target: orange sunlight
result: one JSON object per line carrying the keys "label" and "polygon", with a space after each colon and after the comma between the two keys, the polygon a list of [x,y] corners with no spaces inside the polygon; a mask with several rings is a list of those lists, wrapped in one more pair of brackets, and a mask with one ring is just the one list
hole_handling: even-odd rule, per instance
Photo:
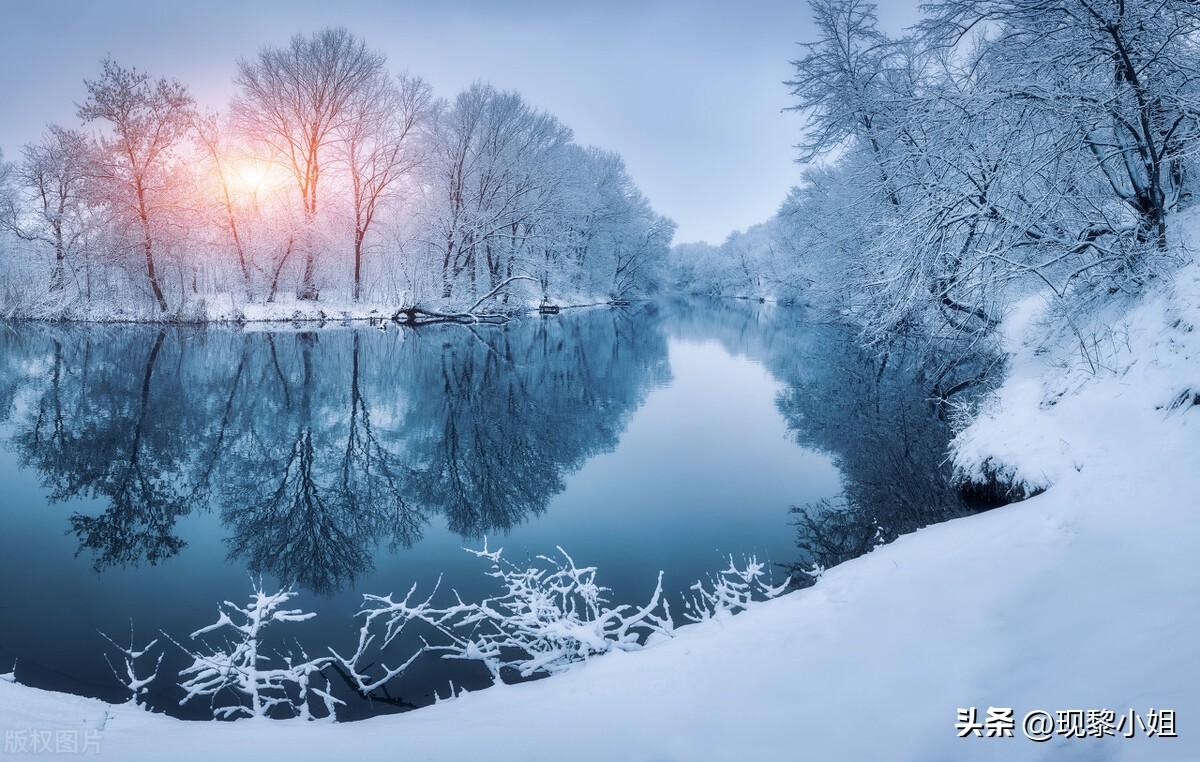
{"label": "orange sunlight", "polygon": [[230,191],[240,196],[255,198],[262,192],[277,189],[283,184],[284,178],[275,166],[267,162],[251,159],[231,161],[228,176]]}

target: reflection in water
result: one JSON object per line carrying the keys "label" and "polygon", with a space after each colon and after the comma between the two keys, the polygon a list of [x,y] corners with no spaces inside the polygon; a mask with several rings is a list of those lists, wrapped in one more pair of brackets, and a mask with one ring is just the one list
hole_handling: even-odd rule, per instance
{"label": "reflection in water", "polygon": [[826,351],[820,361],[829,364],[824,376],[839,379],[836,383],[806,377],[803,372],[790,375],[787,391],[780,400],[780,408],[796,433],[797,443],[831,452],[844,476],[844,492],[836,499],[793,508],[801,557],[792,567],[793,578],[805,585],[813,578],[795,571],[814,567],[829,568],[925,526],[963,516],[991,506],[966,503],[952,479],[952,470],[947,454],[952,431],[938,403],[928,398],[928,361],[895,349],[885,357],[853,349],[834,353]]}
{"label": "reflection in water", "polygon": [[[600,567],[617,603],[645,601],[644,583],[660,568],[676,594],[730,553],[788,560],[798,584],[811,580],[797,570],[837,564],[903,532],[969,511],[946,479],[947,427],[928,402],[920,365],[894,351],[886,363],[860,349],[847,329],[811,322],[802,311],[747,302],[683,300],[664,304],[572,312],[500,326],[328,327],[318,330],[17,325],[0,331],[0,469],[25,492],[1,505],[5,589],[0,616],[0,667],[16,654],[46,687],[98,694],[113,688],[95,629],[121,627],[133,616],[145,627],[186,634],[207,621],[211,601],[237,594],[243,567],[323,595],[318,620],[299,636],[314,653],[351,636],[358,595],[446,575],[468,599],[492,590],[458,548],[497,533],[518,552],[541,553],[560,543]],[[486,676],[441,662],[413,666],[399,696],[383,697],[394,709],[427,702],[451,680],[470,689],[487,683]],[[182,714],[173,686],[163,686],[153,705]],[[71,601],[59,625],[46,626],[47,601]],[[25,510],[24,499],[39,505],[44,494],[59,510]],[[157,564],[165,568],[155,575],[120,570]],[[377,702],[354,708],[359,717],[381,711]],[[105,575],[79,573],[89,563]]]}
{"label": "reflection in water", "polygon": [[799,557],[787,565],[797,585],[810,585],[814,578],[804,570],[831,567],[927,525],[966,515],[990,506],[967,504],[954,484],[946,453],[952,433],[941,409],[929,398],[930,368],[936,368],[940,358],[894,346],[885,357],[860,348],[846,325],[809,323],[800,311],[722,301],[681,303],[674,308],[695,323],[719,327],[717,335],[730,351],[743,351],[764,363],[785,386],[776,403],[798,444],[831,454],[843,476],[843,494],[793,508]]}
{"label": "reflection in water", "polygon": [[[651,387],[669,378],[661,310],[647,305],[626,310],[592,311],[494,328],[448,325],[412,330],[241,331],[143,327],[31,326],[3,334],[0,403],[16,420],[14,443],[24,467],[36,468],[53,501],[98,497],[104,510],[70,515],[70,528],[97,568],[162,563],[186,546],[174,530],[178,519],[196,509],[220,513],[231,561],[318,592],[338,590],[371,568],[375,549],[411,547],[435,515],[463,538],[504,531],[539,513],[586,459],[615,447],[627,419]],[[673,334],[711,340],[764,364],[785,386],[776,403],[799,445],[832,454],[845,480],[842,496],[794,508],[800,557],[790,566],[799,584],[809,581],[800,569],[832,566],[925,525],[972,512],[950,483],[945,454],[950,430],[925,398],[922,365],[894,351],[885,359],[859,349],[844,326],[809,323],[800,311],[744,302],[688,300],[667,304]]]}
{"label": "reflection in water", "polygon": [[504,530],[543,510],[568,475],[594,454],[614,448],[627,419],[651,387],[668,379],[666,341],[654,306],[591,312],[486,329],[452,325],[389,331],[366,329],[272,332],[137,327],[31,326],[3,334],[0,399],[16,427],[14,442],[23,467],[36,469],[55,503],[82,497],[99,499],[104,510],[69,517],[80,551],[90,554],[97,569],[165,561],[186,545],[175,532],[176,521],[193,510],[217,510],[226,527],[230,560],[320,593],[339,589],[370,568],[376,546],[409,547],[436,514],[464,538]]}

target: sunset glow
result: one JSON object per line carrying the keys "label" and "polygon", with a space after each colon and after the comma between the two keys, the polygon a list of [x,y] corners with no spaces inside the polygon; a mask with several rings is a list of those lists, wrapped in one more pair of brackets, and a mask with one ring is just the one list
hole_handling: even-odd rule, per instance
{"label": "sunset glow", "polygon": [[267,162],[251,159],[235,161],[229,174],[230,191],[239,196],[257,196],[265,192],[275,190],[282,187],[285,178],[274,166]]}

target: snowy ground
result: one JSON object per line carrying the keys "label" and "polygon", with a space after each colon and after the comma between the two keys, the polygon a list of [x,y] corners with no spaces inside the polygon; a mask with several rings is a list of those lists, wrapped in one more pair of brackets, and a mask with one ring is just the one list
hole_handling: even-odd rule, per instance
{"label": "snowy ground", "polygon": [[[411,713],[346,724],[283,722],[189,723],[0,681],[0,732],[25,739],[40,731],[74,733],[79,744],[98,741],[104,759],[373,758],[381,753],[423,760],[478,758],[609,760],[841,759],[900,760],[1025,759],[1125,760],[1200,760],[1200,561],[1200,295],[1200,267],[1182,271],[1173,293],[1158,293],[1119,317],[1101,321],[1118,333],[1096,374],[1071,359],[1075,337],[1047,338],[1037,325],[1038,303],[1024,303],[1009,322],[1010,376],[994,402],[957,441],[957,463],[968,472],[1001,473],[1047,491],[1022,503],[925,529],[826,573],[816,585],[722,621],[681,629],[677,638],[642,652],[604,656],[571,673],[534,683],[491,689]],[[1112,709],[1118,718],[1132,709],[1143,718],[1151,708],[1176,710],[1178,738],[1145,738],[1060,738],[1038,743],[1023,738],[1020,721],[1031,710]],[[957,708],[1013,707],[1018,724],[1013,738],[956,737]]]}

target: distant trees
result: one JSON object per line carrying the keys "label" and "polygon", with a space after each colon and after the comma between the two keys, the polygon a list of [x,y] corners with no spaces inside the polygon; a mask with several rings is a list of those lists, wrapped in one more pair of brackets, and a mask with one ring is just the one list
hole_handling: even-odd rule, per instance
{"label": "distant trees", "polygon": [[616,155],[576,145],[567,126],[513,94],[479,82],[449,101],[437,98],[420,76],[390,73],[383,55],[343,28],[327,28],[238,61],[233,100],[227,113],[197,109],[185,86],[106,60],[78,111],[84,128],[53,127],[13,163],[0,162],[8,178],[0,195],[0,232],[14,251],[0,263],[6,285],[4,309],[10,314],[44,318],[194,319],[335,314],[396,314],[398,310],[512,312],[538,299],[580,302],[620,299],[654,290],[662,278],[673,225],[650,208]]}
{"label": "distant trees", "polygon": [[723,296],[794,303],[805,300],[810,296],[812,280],[797,263],[802,244],[795,240],[791,229],[782,218],[777,217],[742,231],[733,232],[719,245],[698,242],[678,245],[672,250],[669,261],[675,289],[694,295]]}
{"label": "distant trees", "polygon": [[9,176],[4,184],[16,182],[17,188],[9,188],[9,192],[21,194],[20,212],[14,200],[0,201],[0,223],[21,239],[36,242],[50,249],[54,257],[49,286],[52,291],[60,291],[64,288],[67,258],[74,254],[87,228],[85,185],[89,177],[90,146],[82,133],[51,125],[40,141],[24,146],[21,159],[14,168],[5,170]]}

